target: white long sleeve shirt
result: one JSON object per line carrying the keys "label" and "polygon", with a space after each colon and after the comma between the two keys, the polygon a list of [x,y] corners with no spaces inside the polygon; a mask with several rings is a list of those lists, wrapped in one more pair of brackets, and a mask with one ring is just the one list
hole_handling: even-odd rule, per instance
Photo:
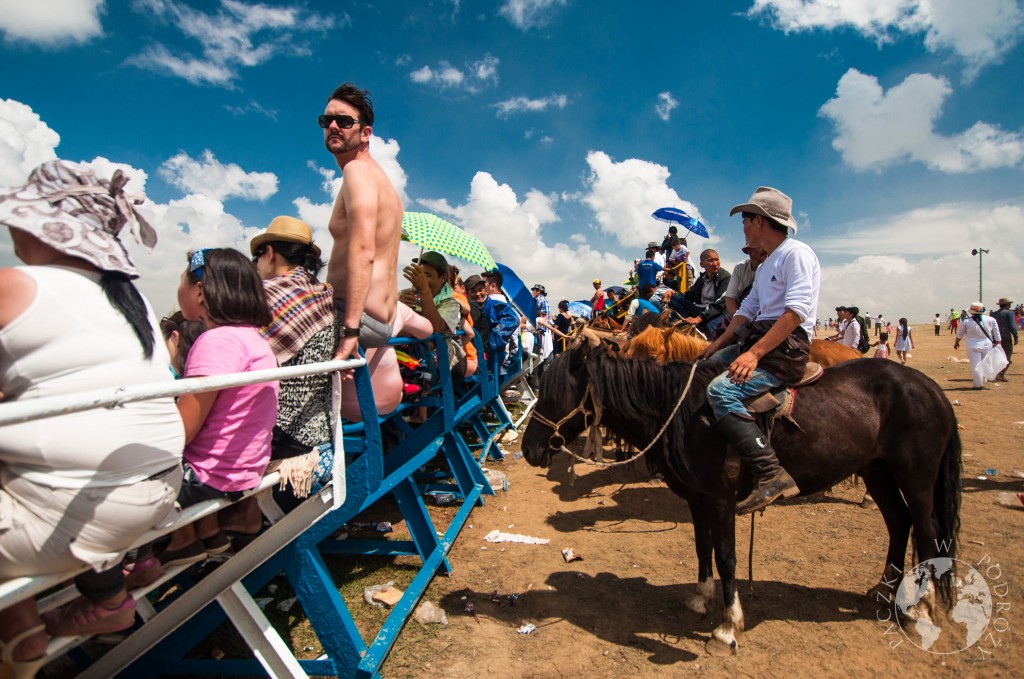
{"label": "white long sleeve shirt", "polygon": [[[956,336],[958,340],[966,338],[966,349],[988,349],[1001,341],[1001,335],[996,320],[990,316],[969,316],[968,318],[962,319],[958,327]],[[982,326],[985,328],[983,333]]]}
{"label": "white long sleeve shirt", "polygon": [[752,320],[778,320],[788,308],[798,315],[809,337],[813,337],[820,286],[820,265],[815,253],[807,244],[787,237],[757,269],[752,290],[742,303],[738,314]]}

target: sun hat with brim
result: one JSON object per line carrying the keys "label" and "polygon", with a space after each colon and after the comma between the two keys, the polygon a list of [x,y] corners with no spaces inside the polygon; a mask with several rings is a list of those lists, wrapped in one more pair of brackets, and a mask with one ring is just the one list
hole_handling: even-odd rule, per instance
{"label": "sun hat with brim", "polygon": [[968,311],[971,313],[984,313],[986,307],[980,302],[976,302],[971,304]]}
{"label": "sun hat with brim", "polygon": [[546,295],[546,288],[541,284],[534,284],[531,289],[531,290],[535,290],[540,292],[542,294]]}
{"label": "sun hat with brim", "polygon": [[255,256],[259,248],[265,244],[277,242],[295,243],[310,246],[315,257],[320,258],[321,249],[313,243],[311,228],[304,221],[288,216],[278,216],[273,219],[265,232],[253,238],[250,242],[250,253]]}
{"label": "sun hat with brim", "polygon": [[757,188],[747,203],[734,206],[729,213],[731,217],[739,212],[744,212],[758,214],[765,216],[792,230],[795,235],[797,231],[797,224],[792,215],[792,199],[788,196],[775,188],[762,186]]}
{"label": "sun hat with brim", "polygon": [[433,251],[429,251],[420,255],[420,257],[412,260],[414,263],[427,264],[433,267],[442,273],[447,273],[448,269],[448,263],[444,256],[437,252]]}
{"label": "sun hat with brim", "polygon": [[145,196],[126,194],[123,189],[130,178],[118,169],[110,180],[100,179],[87,165],[54,159],[42,164],[32,171],[25,186],[0,190],[0,224],[25,232],[66,255],[84,260],[104,271],[116,271],[137,279],[139,273],[118,236],[126,224],[135,239],[151,251],[157,241],[157,234],[147,221],[135,211],[135,206],[145,201]]}
{"label": "sun hat with brim", "polygon": [[1007,297],[1003,297],[998,300],[997,305],[1001,306],[1008,305],[1012,305],[1013,303],[1011,299]]}

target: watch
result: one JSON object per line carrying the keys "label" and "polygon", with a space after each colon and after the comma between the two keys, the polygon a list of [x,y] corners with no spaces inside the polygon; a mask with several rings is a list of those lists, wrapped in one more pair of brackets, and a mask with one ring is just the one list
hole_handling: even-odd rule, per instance
{"label": "watch", "polygon": [[341,332],[341,336],[345,338],[352,337],[358,337],[360,333],[360,327],[351,328],[343,325]]}

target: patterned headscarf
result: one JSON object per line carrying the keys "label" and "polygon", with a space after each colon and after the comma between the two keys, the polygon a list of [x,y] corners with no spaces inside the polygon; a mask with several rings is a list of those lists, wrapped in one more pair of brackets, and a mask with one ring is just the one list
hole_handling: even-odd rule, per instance
{"label": "patterned headscarf", "polygon": [[110,180],[100,179],[88,166],[54,159],[33,169],[25,186],[0,190],[0,223],[27,233],[65,254],[82,259],[105,271],[119,271],[134,279],[140,275],[118,236],[126,224],[135,239],[151,251],[157,241],[156,232],[134,208],[146,199],[140,195],[130,196],[123,191],[129,178],[119,169]]}

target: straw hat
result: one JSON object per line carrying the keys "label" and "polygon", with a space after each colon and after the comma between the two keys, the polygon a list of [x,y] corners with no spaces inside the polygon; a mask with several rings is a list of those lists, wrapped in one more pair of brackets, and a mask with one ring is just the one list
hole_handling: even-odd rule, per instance
{"label": "straw hat", "polygon": [[795,235],[797,231],[797,224],[792,215],[792,199],[788,196],[775,188],[761,186],[755,191],[747,203],[734,206],[729,213],[731,217],[739,212],[745,212],[757,214],[767,217],[792,230]]}
{"label": "straw hat", "polygon": [[42,164],[32,171],[25,186],[0,190],[0,224],[26,232],[51,247],[67,255],[87,261],[103,271],[117,271],[137,279],[139,273],[118,236],[126,224],[134,238],[151,251],[157,241],[157,233],[133,207],[145,201],[144,195],[127,195],[123,189],[130,178],[118,169],[110,180],[99,179],[91,168],[83,164],[54,160]]}
{"label": "straw hat", "polygon": [[969,310],[970,313],[984,313],[986,307],[980,302],[975,302],[970,305]]}
{"label": "straw hat", "polygon": [[311,246],[314,256],[320,258],[321,249],[313,243],[311,229],[306,223],[296,218],[285,216],[278,216],[273,219],[265,232],[253,238],[250,242],[250,253],[255,256],[258,249],[265,244],[276,242],[294,243]]}

